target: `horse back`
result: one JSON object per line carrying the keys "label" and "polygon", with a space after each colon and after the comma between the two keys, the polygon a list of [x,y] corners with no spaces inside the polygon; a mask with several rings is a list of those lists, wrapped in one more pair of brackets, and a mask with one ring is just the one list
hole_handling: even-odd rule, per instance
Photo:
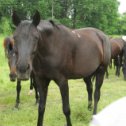
{"label": "horse back", "polygon": [[112,59],[113,58],[121,53],[122,53],[124,45],[124,40],[123,42],[122,38],[112,38],[111,40],[110,38],[110,42],[112,47],[112,53],[111,51],[112,55]]}
{"label": "horse back", "polygon": [[[88,51],[88,49],[91,50],[89,49],[93,50],[89,52],[92,53],[94,56],[99,54],[100,56],[100,63],[106,64],[105,65],[109,63],[111,55],[111,47],[108,37],[101,31],[95,28],[82,28],[84,29],[76,30],[76,31],[80,33],[81,35],[82,33],[82,42],[84,39],[85,47],[86,47]],[[97,54],[94,53],[97,51]],[[87,48],[88,43],[89,45]]]}

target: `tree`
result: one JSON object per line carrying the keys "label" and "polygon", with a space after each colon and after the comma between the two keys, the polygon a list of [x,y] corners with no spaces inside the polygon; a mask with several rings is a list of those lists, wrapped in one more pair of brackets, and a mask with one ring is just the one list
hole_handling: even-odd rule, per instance
{"label": "tree", "polygon": [[[91,27],[95,27],[100,29],[109,34],[113,34],[120,32],[118,28],[120,27],[119,24],[121,24],[125,25],[125,19],[123,20],[124,17],[119,18],[120,16],[118,13],[118,8],[119,4],[117,0],[1,0],[0,9],[0,22],[3,21],[2,18],[5,17],[9,22],[11,25],[11,14],[13,9],[16,10],[21,19],[30,19],[31,17],[34,13],[36,9],[40,12],[42,19],[52,19],[63,24],[72,28]],[[125,26],[121,26],[124,32]]]}
{"label": "tree", "polygon": [[117,33],[121,35],[121,34],[126,35],[126,13],[122,14],[124,15],[120,15],[120,18],[119,16],[117,26],[118,32]]}
{"label": "tree", "polygon": [[83,27],[87,26],[94,27],[98,28],[109,33],[111,27],[114,26],[118,16],[117,14],[118,10],[118,2],[115,0],[96,0],[98,1],[94,0],[80,0],[76,1],[76,2],[74,6],[76,9],[76,24],[81,24],[75,27]]}

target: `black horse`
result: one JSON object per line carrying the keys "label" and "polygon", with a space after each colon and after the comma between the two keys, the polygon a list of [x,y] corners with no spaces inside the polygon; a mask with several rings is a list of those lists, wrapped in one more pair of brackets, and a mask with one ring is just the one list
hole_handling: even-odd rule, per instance
{"label": "black horse", "polygon": [[[93,28],[87,28],[72,30],[62,25],[58,25],[51,21],[40,20],[40,15],[37,10],[32,21],[24,20],[22,22],[15,12],[13,13],[12,17],[13,23],[17,26],[15,32],[14,31],[15,50],[17,57],[17,75],[18,79],[23,80],[29,80],[31,70],[33,70],[35,74],[35,77],[39,92],[40,96],[40,99],[38,111],[38,121],[37,126],[43,126],[43,118],[44,114],[47,95],[49,82],[53,79],[59,87],[61,93],[63,106],[63,111],[66,117],[67,126],[72,126],[70,116],[69,96],[68,79],[74,79],[83,78],[86,82],[87,88],[91,95],[92,98],[92,87],[91,78],[94,74],[96,77],[96,82],[94,96],[94,108],[93,113],[96,114],[97,109],[97,105],[100,98],[100,89],[102,85],[105,71],[110,61],[111,55],[111,48],[110,44],[109,39],[103,32],[97,29]],[[93,102],[91,98],[89,102]]]}
{"label": "black horse", "polygon": [[[10,69],[10,73],[9,76],[11,81],[16,81],[17,76],[16,73],[16,63],[17,57],[14,50],[14,42],[13,37],[6,37],[4,40],[4,41],[3,45],[4,43],[5,56],[6,56],[8,60],[8,64]],[[35,82],[35,77],[33,71],[32,71],[30,75],[30,91],[33,90],[33,86],[35,90],[35,93],[36,103],[38,103],[38,97],[39,99],[38,95],[37,86]],[[16,102],[15,107],[18,108],[19,108],[20,98],[21,84],[21,80],[17,79],[17,83],[16,90],[17,91]]]}

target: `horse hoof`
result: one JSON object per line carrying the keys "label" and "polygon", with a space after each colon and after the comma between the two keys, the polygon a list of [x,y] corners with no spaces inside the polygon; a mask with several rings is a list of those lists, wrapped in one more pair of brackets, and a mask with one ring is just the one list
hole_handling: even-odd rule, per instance
{"label": "horse hoof", "polygon": [[12,109],[12,110],[16,110],[14,111],[19,110],[19,107],[14,106]]}
{"label": "horse hoof", "polygon": [[92,106],[88,106],[88,110],[91,111],[92,111]]}
{"label": "horse hoof", "polygon": [[19,105],[17,103],[15,106],[16,109],[19,109]]}
{"label": "horse hoof", "polygon": [[33,90],[30,90],[28,93],[29,96],[31,96],[33,92]]}

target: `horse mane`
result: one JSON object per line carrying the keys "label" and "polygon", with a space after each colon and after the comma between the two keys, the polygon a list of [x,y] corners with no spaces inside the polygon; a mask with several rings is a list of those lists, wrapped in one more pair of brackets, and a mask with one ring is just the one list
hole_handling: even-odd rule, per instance
{"label": "horse mane", "polygon": [[71,30],[73,30],[67,27],[62,24],[58,23],[60,24],[55,23],[55,21],[51,20],[41,20],[39,25],[37,26],[38,30],[42,31],[40,32],[44,32],[48,35],[52,35],[51,34],[53,31],[55,27],[57,30],[62,30],[60,29],[64,30],[63,29],[69,30],[67,29]]}
{"label": "horse mane", "polygon": [[50,23],[55,27],[56,26],[57,28],[57,26],[53,20],[49,20]]}
{"label": "horse mane", "polygon": [[41,20],[38,26],[37,25],[37,29],[41,32],[43,32],[47,34],[48,35],[50,35],[52,32],[53,26],[48,20],[48,22],[44,20]]}

